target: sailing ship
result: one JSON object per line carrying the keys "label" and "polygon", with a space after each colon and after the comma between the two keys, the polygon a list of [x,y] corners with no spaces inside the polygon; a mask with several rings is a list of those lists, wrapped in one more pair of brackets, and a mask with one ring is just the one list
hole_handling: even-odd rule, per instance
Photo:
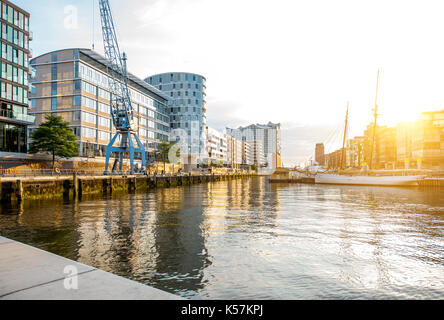
{"label": "sailing ship", "polygon": [[[419,181],[425,178],[425,176],[415,175],[393,176],[395,175],[385,176],[355,175],[351,175],[332,173],[317,173],[315,176],[315,183],[322,184],[358,185],[377,186],[417,186]],[[378,71],[376,89],[376,93],[374,115],[372,142],[370,154],[370,162],[369,169],[372,170],[373,160],[373,155],[375,147],[375,139],[377,126],[378,110],[378,104],[377,104],[379,84],[379,69]],[[349,121],[348,122],[349,104],[347,104],[347,108],[343,141],[343,146],[341,150],[340,169],[344,171],[345,150],[345,146]]]}

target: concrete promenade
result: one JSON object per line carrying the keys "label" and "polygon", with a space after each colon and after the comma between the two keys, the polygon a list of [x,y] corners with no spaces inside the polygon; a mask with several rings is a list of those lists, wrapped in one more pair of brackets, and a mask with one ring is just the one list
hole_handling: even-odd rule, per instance
{"label": "concrete promenade", "polygon": [[142,284],[59,256],[0,236],[0,300],[186,300],[180,297]]}

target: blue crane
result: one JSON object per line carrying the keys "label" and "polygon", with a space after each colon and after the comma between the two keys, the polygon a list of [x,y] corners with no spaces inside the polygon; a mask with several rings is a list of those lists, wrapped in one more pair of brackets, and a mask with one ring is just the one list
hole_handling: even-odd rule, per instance
{"label": "blue crane", "polygon": [[[145,148],[141,142],[136,132],[136,127],[134,123],[134,112],[131,101],[131,97],[128,85],[127,65],[126,64],[127,58],[125,52],[121,55],[119,47],[113,18],[109,2],[108,0],[99,0],[103,39],[105,55],[108,61],[107,69],[110,75],[109,84],[109,88],[111,92],[110,105],[112,120],[117,132],[111,140],[106,149],[106,162],[104,175],[108,175],[109,161],[113,152],[117,155],[112,169],[112,173],[116,173],[117,165],[119,165],[119,173],[122,174],[123,159],[124,155],[129,153],[130,161],[130,174],[135,174],[134,160],[137,153],[141,153],[142,163],[142,172],[146,172],[146,159]],[[121,141],[119,146],[113,146],[117,142]]]}

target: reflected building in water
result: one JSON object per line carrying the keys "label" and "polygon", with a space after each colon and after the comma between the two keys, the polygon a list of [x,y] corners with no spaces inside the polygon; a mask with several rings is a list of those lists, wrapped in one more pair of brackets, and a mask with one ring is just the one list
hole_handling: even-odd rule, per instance
{"label": "reflected building in water", "polygon": [[80,262],[97,267],[116,274],[128,276],[129,273],[132,279],[172,292],[186,294],[190,291],[197,292],[202,286],[203,271],[210,263],[205,246],[205,235],[200,228],[203,218],[202,198],[200,193],[193,193],[193,196],[186,196],[187,188],[165,188],[146,194],[134,194],[124,201],[120,200],[108,200],[90,204],[95,215],[89,216],[86,202],[82,210],[82,217],[78,220],[79,246],[78,253]]}

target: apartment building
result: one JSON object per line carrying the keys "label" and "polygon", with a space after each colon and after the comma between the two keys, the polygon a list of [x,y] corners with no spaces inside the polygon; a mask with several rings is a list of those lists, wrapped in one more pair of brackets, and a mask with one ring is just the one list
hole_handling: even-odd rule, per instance
{"label": "apartment building", "polygon": [[246,166],[250,166],[254,164],[254,160],[253,149],[252,143],[247,141],[242,141],[242,165]]}
{"label": "apartment building", "polygon": [[228,135],[224,135],[226,136],[227,144],[227,164],[229,167],[237,169],[240,168],[243,163],[243,145],[242,141],[240,141]]}
{"label": "apartment building", "polygon": [[[31,81],[32,91],[30,95],[31,113],[36,119],[35,125],[30,127],[31,131],[43,122],[47,113],[60,116],[69,123],[79,140],[81,157],[104,157],[107,145],[116,131],[112,122],[110,106],[110,75],[107,69],[107,59],[92,50],[76,48],[78,49],[66,49],[44,54],[31,60],[30,64],[35,71],[35,75]],[[158,90],[144,81],[128,72],[128,83],[131,96],[138,136],[146,148],[148,159],[153,159],[158,143],[169,139],[170,127],[170,120],[167,105],[168,97]]]}
{"label": "apartment building", "polygon": [[[227,134],[241,141],[252,143],[252,148],[254,163],[260,167],[262,166],[266,166],[270,169],[274,169],[281,166],[281,129],[280,124],[275,124],[270,122],[265,125],[259,124],[255,124],[245,127],[240,127],[236,129],[227,128]],[[259,154],[260,151],[262,155]]]}
{"label": "apartment building", "polygon": [[170,119],[171,137],[182,137],[182,132],[187,132],[187,144],[191,147],[190,152],[193,154],[199,154],[203,152],[206,129],[206,78],[198,74],[179,72],[172,72],[159,74],[147,77],[145,81],[164,93],[169,98],[168,109]]}
{"label": "apartment building", "polygon": [[207,155],[208,155],[206,159],[202,159],[204,163],[209,165],[212,164],[222,165],[226,165],[228,160],[228,152],[227,138],[225,134],[219,131],[208,126],[206,126],[206,132],[207,142],[206,140]]}
{"label": "apartment building", "polygon": [[346,152],[345,166],[351,168],[360,168],[364,163],[364,149],[365,137],[363,136],[357,136],[347,141]]}
{"label": "apartment building", "polygon": [[417,166],[425,169],[444,170],[444,110],[431,112],[422,112],[414,127],[412,138],[412,158],[417,161]]}
{"label": "apartment building", "polygon": [[[346,167],[358,168],[366,166],[371,163],[371,153],[373,156],[373,169],[419,169],[444,170],[444,110],[440,111],[423,112],[415,122],[403,122],[394,127],[377,126],[376,130],[374,148],[372,154],[373,131],[374,129],[372,124],[368,125],[363,136],[355,137],[347,141],[347,146],[345,151],[346,157]],[[336,169],[340,168],[341,158],[341,152],[338,150],[326,156],[329,168]]]}
{"label": "apartment building", "polygon": [[0,152],[17,153],[27,153],[27,126],[34,124],[34,117],[29,113],[28,98],[29,86],[28,77],[30,72],[29,65],[29,59],[32,55],[28,44],[32,38],[29,27],[30,14],[9,1],[4,0],[0,2],[1,62],[1,75],[0,84],[1,88],[0,103]]}
{"label": "apartment building", "polygon": [[325,151],[324,144],[322,143],[317,143],[315,149],[315,160],[320,166],[324,166],[325,164]]}

